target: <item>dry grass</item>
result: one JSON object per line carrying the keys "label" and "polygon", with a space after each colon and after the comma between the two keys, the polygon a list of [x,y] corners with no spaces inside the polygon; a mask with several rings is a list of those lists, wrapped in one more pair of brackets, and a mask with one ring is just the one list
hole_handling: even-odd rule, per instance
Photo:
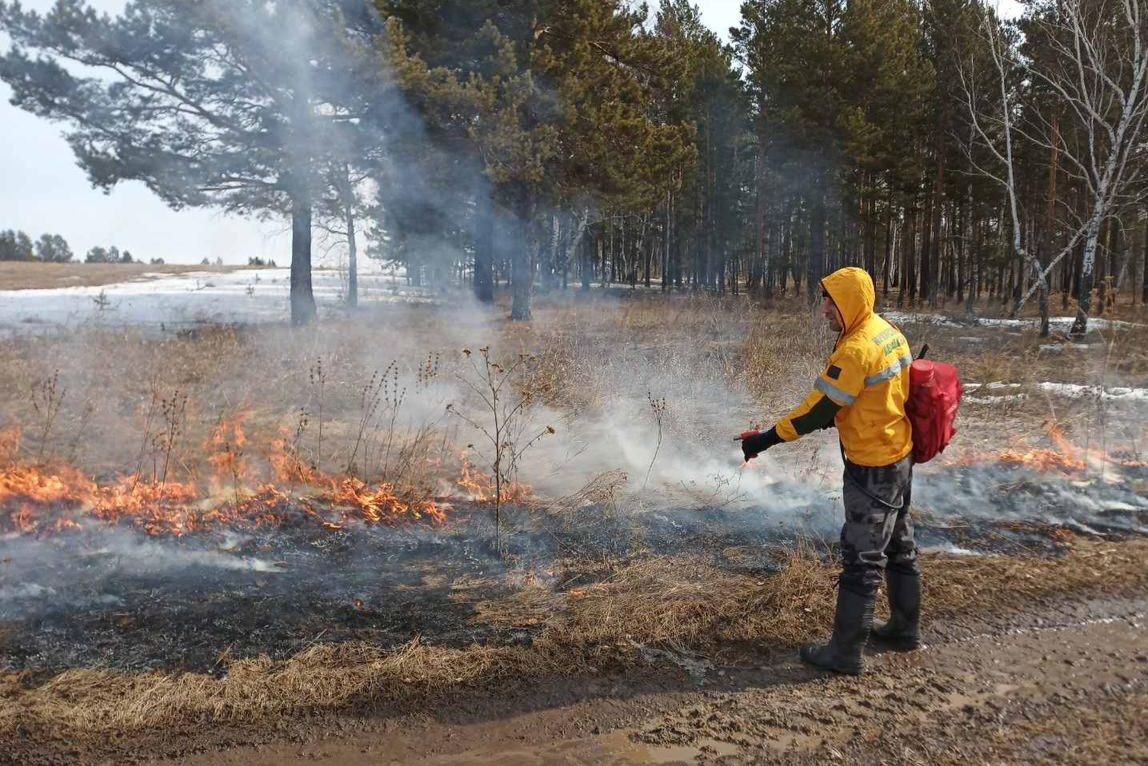
{"label": "dry grass", "polygon": [[69,263],[65,264],[30,262],[0,262],[0,290],[41,289],[102,286],[145,278],[145,275],[175,275],[202,272],[218,273],[240,270],[248,267],[168,264],[101,264]]}
{"label": "dry grass", "polygon": [[[463,340],[450,313],[416,306],[348,320],[335,320],[301,332],[274,327],[204,330],[191,336],[156,338],[131,330],[80,331],[71,336],[1,340],[0,424],[33,422],[30,392],[58,371],[66,393],[51,445],[35,444],[36,429],[26,427],[27,448],[69,461],[92,473],[113,473],[134,467],[143,441],[142,425],[151,396],[188,395],[188,422],[179,463],[195,471],[196,452],[215,422],[244,411],[254,441],[264,441],[296,426],[300,407],[316,413],[316,395],[306,371],[321,358],[329,378],[323,397],[326,471],[345,468],[361,413],[361,392],[373,373],[396,360],[409,388],[428,351],[442,354],[441,382],[455,383]],[[541,304],[531,325],[495,321],[466,331],[484,335],[497,356],[534,355],[527,384],[539,400],[569,417],[599,414],[622,401],[642,413],[648,391],[667,398],[672,414],[666,427],[669,439],[714,426],[716,417],[738,417],[728,428],[740,431],[747,409],[763,422],[792,408],[807,392],[832,344],[832,332],[801,300],[770,308],[739,297],[679,296],[596,297]],[[913,326],[906,328],[915,347],[928,340],[936,358],[957,363],[966,381],[1033,383],[1043,381],[1126,384],[1148,377],[1148,328],[1117,332],[1112,353],[1098,342],[1089,350],[1042,351],[1033,330],[1014,336],[999,330]],[[1094,411],[1032,396],[1023,403],[965,407],[962,422],[978,421],[962,434],[1039,436],[1046,416],[1087,421]],[[430,422],[441,415],[441,407],[426,407],[419,419]],[[1008,434],[991,433],[1006,419]]]}
{"label": "dry grass", "polygon": [[[477,620],[500,629],[532,627],[539,633],[532,646],[449,649],[414,641],[395,653],[360,644],[318,645],[286,661],[255,659],[230,662],[226,676],[74,670],[29,687],[12,676],[0,676],[0,740],[28,730],[49,730],[83,737],[212,723],[257,723],[287,715],[390,704],[475,685],[587,673],[608,663],[640,663],[640,646],[660,645],[714,653],[749,641],[768,648],[788,647],[821,634],[829,623],[836,568],[806,548],[779,553],[785,566],[771,578],[731,574],[700,558],[664,557],[640,559],[612,569],[600,584],[556,592],[540,586],[524,587],[508,598],[477,605]],[[429,351],[458,352],[450,317],[416,309],[384,316],[378,325],[358,319],[299,332],[275,328],[209,332],[194,337],[158,339],[131,332],[93,332],[70,338],[0,341],[0,390],[10,392],[0,403],[0,422],[33,420],[27,392],[59,368],[68,390],[54,442],[47,450],[95,473],[132,470],[141,447],[142,412],[153,391],[188,393],[190,415],[179,464],[194,473],[198,448],[217,419],[244,410],[253,443],[294,426],[298,407],[315,408],[306,370],[321,356],[328,373],[324,459],[336,470],[344,463],[360,414],[360,391],[372,373],[394,359],[413,371]],[[793,405],[805,393],[832,341],[820,320],[799,302],[776,312],[741,299],[678,296],[672,298],[596,299],[540,306],[534,325],[491,324],[492,344],[501,354],[532,353],[537,359],[531,383],[546,402],[576,416],[625,395],[643,403],[651,379],[676,386],[674,404],[706,391],[746,390],[766,415]],[[1059,593],[1104,594],[1148,587],[1148,540],[1118,544],[1078,543],[1058,559],[930,556],[926,563],[926,606],[931,620],[963,612],[1005,611]],[[936,356],[960,363],[967,380],[1092,382],[1105,363],[1123,377],[1148,372],[1148,339],[1140,329],[1122,336],[1114,359],[1083,351],[1080,358],[1041,353],[1034,333],[1013,337],[949,328],[921,333],[937,348]],[[1019,430],[1018,419],[969,408],[963,436]],[[603,503],[616,492],[617,476],[605,474],[584,491],[591,502]],[[574,512],[585,498],[575,495],[554,505],[553,513]],[[988,336],[985,346],[961,342],[961,335]],[[1019,413],[1039,423],[1039,403]]]}
{"label": "dry grass", "polygon": [[[223,679],[200,674],[124,673],[101,670],[71,670],[27,689],[10,676],[0,683],[0,737],[13,737],[18,731],[47,730],[80,738],[213,723],[253,723],[316,712],[380,707],[483,684],[585,674],[605,665],[641,663],[641,646],[656,646],[712,652],[730,643],[754,642],[766,648],[789,647],[822,634],[830,620],[835,567],[805,549],[787,553],[782,573],[763,579],[725,573],[699,560],[665,557],[642,561],[620,568],[608,582],[549,597],[540,592],[483,605],[484,619],[505,625],[532,619],[546,625],[532,646],[449,649],[414,641],[391,653],[363,644],[317,645],[283,662],[261,658],[231,662]],[[1050,559],[930,556],[926,561],[926,603],[930,620],[970,611],[984,613],[1028,607],[1036,600],[1060,594],[1116,594],[1148,587],[1148,540],[1135,540],[1119,544],[1087,542],[1071,543],[1062,557]]]}
{"label": "dry grass", "polygon": [[[458,388],[462,342],[451,315],[415,307],[352,321],[335,320],[300,332],[274,327],[205,329],[187,337],[156,337],[137,330],[83,330],[70,336],[0,340],[0,391],[0,425],[34,422],[31,391],[58,372],[64,394],[59,421],[50,445],[35,444],[37,429],[25,427],[26,449],[71,463],[91,474],[112,474],[134,469],[147,438],[143,430],[150,401],[180,393],[188,397],[187,422],[176,450],[177,480],[190,480],[199,469],[200,449],[215,423],[243,412],[250,442],[263,445],[286,429],[294,432],[301,408],[309,410],[310,428],[301,445],[304,451],[315,450],[319,399],[307,371],[321,359],[328,379],[323,393],[324,443],[319,467],[332,473],[346,467],[362,411],[362,392],[374,373],[396,360],[407,392],[405,424],[430,423],[443,432],[453,425],[440,421],[443,403],[416,402],[414,374],[429,352],[441,353],[440,381]],[[539,401],[574,418],[628,398],[641,411],[649,388],[669,398],[680,414],[699,420],[713,415],[695,406],[699,401],[725,407],[727,391],[750,391],[761,400],[786,402],[803,394],[824,350],[809,331],[808,316],[751,311],[744,301],[682,296],[666,300],[597,298],[539,308],[534,324],[496,323],[483,329],[497,358],[534,355],[526,385]],[[680,419],[669,427],[688,431],[693,425]]]}

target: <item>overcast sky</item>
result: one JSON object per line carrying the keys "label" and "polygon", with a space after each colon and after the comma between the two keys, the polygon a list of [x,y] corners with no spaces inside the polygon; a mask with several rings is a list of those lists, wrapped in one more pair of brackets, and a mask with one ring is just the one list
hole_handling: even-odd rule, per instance
{"label": "overcast sky", "polygon": [[[274,259],[281,265],[289,263],[289,228],[283,220],[262,222],[226,215],[211,209],[189,209],[177,212],[168,208],[140,182],[121,183],[109,194],[93,189],[76,163],[70,149],[62,137],[63,125],[43,120],[9,105],[10,89],[0,82],[0,229],[22,229],[35,239],[45,232],[63,234],[79,259],[92,245],[116,246],[143,260],[160,257],[170,263],[196,263],[205,258],[222,258],[225,263],[245,263],[252,256]],[[741,0],[703,0],[699,2],[704,21],[725,39],[739,18]],[[115,14],[124,7],[125,0],[90,0],[95,8]],[[53,5],[52,0],[23,0],[28,9],[47,10]]]}

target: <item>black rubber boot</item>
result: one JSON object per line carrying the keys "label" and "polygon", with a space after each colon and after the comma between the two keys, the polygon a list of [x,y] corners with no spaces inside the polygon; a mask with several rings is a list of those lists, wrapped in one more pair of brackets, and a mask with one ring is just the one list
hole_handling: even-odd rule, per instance
{"label": "black rubber boot", "polygon": [[821,669],[851,675],[860,675],[863,671],[863,649],[872,626],[874,602],[874,595],[865,596],[839,586],[833,634],[828,644],[822,645],[809,644],[802,647],[799,654],[803,661]]}
{"label": "black rubber boot", "polygon": [[921,583],[919,574],[887,571],[886,578],[891,617],[890,621],[873,626],[872,635],[878,643],[893,649],[908,651],[918,649],[920,645],[919,622],[921,595]]}

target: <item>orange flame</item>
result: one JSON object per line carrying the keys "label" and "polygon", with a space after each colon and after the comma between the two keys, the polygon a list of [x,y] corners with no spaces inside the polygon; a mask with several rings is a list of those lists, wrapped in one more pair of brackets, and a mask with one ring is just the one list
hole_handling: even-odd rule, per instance
{"label": "orange flame", "polygon": [[319,476],[317,471],[304,463],[299,454],[287,429],[282,429],[279,438],[272,440],[270,452],[268,458],[275,476],[278,481],[291,484],[313,485],[319,483]]}
{"label": "orange flame", "polygon": [[22,438],[22,433],[21,429],[17,424],[0,430],[0,464],[7,464],[15,461],[20,449]]}
{"label": "orange flame", "polygon": [[[272,442],[261,463],[259,450],[252,450],[244,425],[246,416],[242,414],[219,422],[204,445],[213,474],[200,482],[159,481],[132,474],[102,483],[69,466],[42,466],[19,462],[20,428],[10,427],[0,431],[0,530],[13,530],[23,534],[43,534],[76,527],[86,519],[111,524],[127,524],[153,535],[181,535],[229,526],[249,527],[286,523],[292,518],[303,518],[334,531],[354,522],[391,525],[407,522],[445,524],[451,505],[428,492],[386,481],[368,482],[358,478],[331,476],[303,463],[286,432]],[[477,503],[493,503],[497,492],[491,476],[475,469],[463,455],[457,480],[446,486],[441,497],[464,496]],[[502,503],[522,502],[533,496],[530,487],[517,481],[502,485]],[[257,468],[261,465],[279,482],[291,484],[293,491],[257,481]]]}
{"label": "orange flame", "polygon": [[244,451],[248,441],[244,428],[245,413],[239,413],[229,418],[221,419],[213,430],[205,448],[208,454],[207,460],[214,469],[216,482],[233,482],[248,478],[248,473]]}
{"label": "orange flame", "polygon": [[64,469],[54,473],[46,472],[30,466],[14,465],[0,473],[0,509],[8,508],[8,526],[22,533],[32,533],[40,527],[39,510],[44,507],[63,508],[75,508],[81,506],[90,495],[93,486],[86,478],[71,469]]}
{"label": "orange flame", "polygon": [[110,486],[96,488],[92,500],[91,515],[98,519],[113,523],[125,520],[151,534],[163,534],[180,535],[201,529],[191,504],[198,498],[198,490],[192,485],[173,482],[162,483],[143,481],[136,477],[127,477]]}
{"label": "orange flame", "polygon": [[[497,491],[496,482],[486,472],[476,471],[464,454],[461,459],[461,473],[456,482],[457,486],[465,492],[468,499],[475,502],[485,504],[495,503]],[[523,502],[530,499],[533,495],[532,489],[528,485],[515,481],[502,485],[502,503],[512,503]]]}
{"label": "orange flame", "polygon": [[1097,469],[1107,466],[1130,468],[1146,466],[1143,461],[1111,454],[1098,449],[1078,447],[1072,444],[1056,421],[1049,420],[1044,423],[1045,432],[1053,443],[1053,448],[1035,448],[1024,444],[1007,448],[996,454],[990,455],[973,454],[960,460],[961,464],[981,463],[996,460],[1006,464],[1022,466],[1041,472],[1081,473],[1089,469]]}
{"label": "orange flame", "polygon": [[444,507],[428,499],[400,497],[393,485],[383,482],[372,487],[358,479],[350,478],[344,480],[332,491],[323,497],[333,504],[348,507],[357,512],[362,520],[372,524],[392,524],[405,519],[419,520],[425,518],[434,523],[443,523],[447,520]]}

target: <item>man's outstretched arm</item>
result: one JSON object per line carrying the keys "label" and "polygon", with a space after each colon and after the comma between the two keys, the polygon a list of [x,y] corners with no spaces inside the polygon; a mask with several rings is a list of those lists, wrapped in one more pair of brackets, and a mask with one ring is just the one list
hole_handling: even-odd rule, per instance
{"label": "man's outstretched arm", "polygon": [[778,432],[782,422],[767,431],[745,439],[742,443],[744,457],[748,460],[782,441],[792,441],[814,431],[833,427],[836,414],[842,407],[819,392],[815,392],[816,399],[803,414],[786,419],[794,434],[792,439],[783,439]]}
{"label": "man's outstretched arm", "polygon": [[769,430],[741,442],[746,461],[781,442],[794,441],[816,430],[832,427],[837,413],[843,408],[852,405],[863,388],[863,376],[860,365],[854,362],[846,353],[834,354],[828,366],[815,381],[814,388],[800,405]]}

